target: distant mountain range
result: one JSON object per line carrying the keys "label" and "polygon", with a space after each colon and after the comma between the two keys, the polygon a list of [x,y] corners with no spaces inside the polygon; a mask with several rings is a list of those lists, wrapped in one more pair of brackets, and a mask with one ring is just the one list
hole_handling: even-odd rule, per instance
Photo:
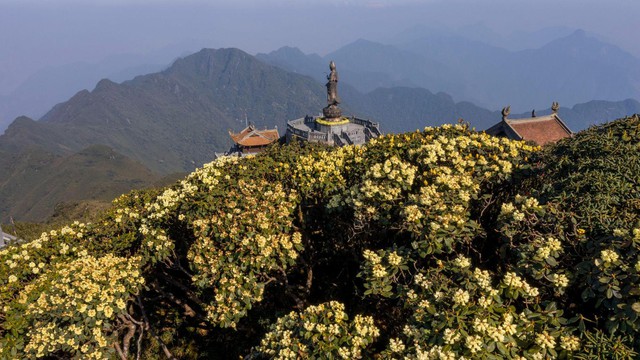
{"label": "distant mountain range", "polygon": [[541,28],[531,31],[517,31],[500,34],[493,30],[483,22],[465,25],[457,28],[446,27],[441,24],[437,26],[426,24],[417,25],[409,28],[399,33],[382,40],[383,43],[394,44],[405,43],[423,38],[428,35],[432,36],[449,37],[454,36],[485,43],[492,46],[506,49],[512,51],[516,51],[539,48],[556,39],[568,36],[577,29],[564,26],[557,26]]}
{"label": "distant mountain range", "polygon": [[[553,100],[570,105],[596,100],[616,101],[629,98],[640,99],[640,60],[619,48],[579,30],[553,40],[538,48],[512,51],[455,33],[439,32],[426,29],[418,29],[393,38],[391,44],[383,44],[361,39],[345,46],[323,57],[316,55],[306,55],[294,48],[283,48],[268,54],[258,54],[259,59],[292,71],[313,76],[326,72],[325,65],[329,60],[335,60],[340,66],[343,77],[358,90],[366,92],[382,87],[405,86],[421,87],[435,92],[444,91],[458,101],[469,101],[484,107],[498,109],[508,105],[521,111],[548,106]],[[568,29],[557,29],[551,33],[562,34]],[[531,38],[545,38],[544,34],[539,34]]]}
{"label": "distant mountain range", "polygon": [[[323,73],[314,78],[301,74],[321,65],[327,69],[327,63],[320,57],[306,55],[293,48],[286,48],[270,55],[264,55],[257,58],[237,49],[205,49],[175,61],[172,66],[161,72],[140,76],[120,84],[105,79],[98,82],[93,91],[82,90],[67,101],[56,105],[38,121],[25,117],[18,117],[0,137],[0,221],[5,221],[10,214],[17,219],[42,220],[51,215],[55,204],[86,199],[107,200],[129,189],[148,186],[173,173],[190,171],[213,158],[214,152],[227,150],[232,145],[226,130],[243,128],[245,117],[258,126],[277,126],[283,135],[288,120],[320,112],[326,101]],[[478,129],[484,129],[500,120],[500,112],[485,109],[468,102],[455,102],[451,96],[442,92],[434,93],[423,88],[404,86],[380,88],[364,93],[349,84],[351,74],[359,74],[356,70],[342,70],[342,63],[338,63],[341,80],[339,88],[344,114],[354,114],[380,121],[384,132],[410,131],[428,126],[450,123],[462,118]],[[622,102],[591,102],[560,110],[561,116],[575,129],[640,111],[640,104],[633,99]],[[258,59],[275,63],[279,52],[281,59],[277,67]],[[299,66],[296,73],[283,69],[294,65]],[[299,61],[305,58],[315,58],[314,62]]]}
{"label": "distant mountain range", "polygon": [[163,47],[145,54],[119,54],[110,56],[96,63],[79,62],[56,66],[52,66],[41,69],[32,74],[18,86],[9,90],[5,87],[1,93],[5,95],[0,97],[0,134],[17,116],[27,116],[38,119],[56,104],[67,100],[81,89],[92,89],[100,79],[107,78],[115,82],[120,82],[132,79],[136,76],[156,72],[166,68],[177,58],[192,53],[189,49],[199,49],[194,41],[185,41],[184,43],[174,44]]}
{"label": "distant mountain range", "polygon": [[[241,127],[237,120],[246,117],[259,124],[280,125],[281,130],[288,119],[314,112],[322,108],[324,96],[322,85],[305,76],[296,75],[258,61],[248,54],[236,49],[212,50],[207,49],[176,61],[171,67],[162,72],[146,75],[118,84],[106,79],[99,82],[93,91],[82,90],[66,102],[56,105],[39,122],[26,117],[17,118],[0,138],[0,219],[5,222],[9,214],[17,219],[42,220],[50,215],[58,202],[82,199],[111,198],[132,188],[146,186],[171,173],[188,171],[213,159],[215,152],[228,149],[231,143],[226,130]],[[110,186],[119,178],[120,187]],[[82,183],[82,190],[70,185]],[[95,145],[104,146],[95,152]]]}
{"label": "distant mountain range", "polygon": [[213,158],[214,152],[228,149],[231,144],[226,130],[240,127],[236,119],[244,119],[244,115],[259,125],[284,125],[287,119],[322,108],[322,87],[310,78],[293,74],[258,61],[240,50],[227,49],[223,50],[205,50],[178,60],[166,71],[137,77],[133,80],[118,84],[106,79],[100,81],[92,92],[82,90],[66,102],[56,105],[39,122],[24,117],[16,120],[0,138],[0,149],[14,152],[24,147],[37,146],[56,154],[71,154],[94,144],[104,144],[161,174],[189,170]]}
{"label": "distant mountain range", "polygon": [[45,114],[53,105],[66,100],[80,89],[93,87],[100,79],[106,77],[118,82],[130,79],[138,75],[155,72],[167,66],[166,64],[145,64],[128,67],[123,63],[121,67],[112,63],[100,64],[76,63],[42,70],[33,75],[10,94],[0,99],[0,113],[3,117],[0,121],[0,129],[4,130],[16,116],[26,115],[25,110],[27,110],[29,115],[38,118]]}

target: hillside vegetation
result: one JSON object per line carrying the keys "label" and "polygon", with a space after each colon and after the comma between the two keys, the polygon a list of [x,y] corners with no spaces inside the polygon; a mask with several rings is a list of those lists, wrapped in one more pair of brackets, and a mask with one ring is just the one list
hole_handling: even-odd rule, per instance
{"label": "hillside vegetation", "polygon": [[423,131],[382,137],[360,147],[276,146],[253,158],[220,160],[205,165],[171,187],[160,190],[137,191],[122,196],[93,224],[76,222],[44,233],[36,241],[0,250],[0,358],[248,358],[358,358],[459,359],[636,358],[639,350],[640,278],[639,170],[640,118],[635,116],[593,128],[546,149],[477,133],[462,125],[427,128]]}
{"label": "hillside vegetation", "polygon": [[[81,201],[100,201],[108,203],[121,194],[132,189],[139,189],[151,186],[162,178],[139,163],[105,146],[95,145],[68,156],[55,155],[36,147],[19,154],[7,154],[0,158],[0,173],[4,174],[0,182],[0,221],[7,221],[10,215],[20,221],[43,221],[53,215],[56,206]],[[165,186],[171,182],[164,182]]]}

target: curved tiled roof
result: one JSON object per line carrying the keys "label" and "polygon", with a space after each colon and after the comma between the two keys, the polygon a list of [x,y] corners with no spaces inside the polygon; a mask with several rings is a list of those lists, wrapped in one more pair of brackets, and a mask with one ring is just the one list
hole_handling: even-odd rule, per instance
{"label": "curved tiled roof", "polygon": [[252,125],[250,125],[238,133],[234,133],[229,131],[230,136],[234,142],[239,145],[248,147],[261,146],[265,146],[270,144],[278,140],[280,136],[277,129],[270,129],[258,130]]}
{"label": "curved tiled roof", "polygon": [[523,140],[532,141],[539,145],[543,145],[555,142],[563,138],[571,136],[573,133],[559,117],[554,113],[549,115],[536,117],[517,119],[506,119],[486,130],[486,133],[500,136],[501,134],[515,140]]}
{"label": "curved tiled roof", "polygon": [[563,138],[571,136],[572,133],[566,125],[554,114],[548,116],[513,120],[506,120],[507,124],[523,139],[533,141],[540,145],[555,142]]}

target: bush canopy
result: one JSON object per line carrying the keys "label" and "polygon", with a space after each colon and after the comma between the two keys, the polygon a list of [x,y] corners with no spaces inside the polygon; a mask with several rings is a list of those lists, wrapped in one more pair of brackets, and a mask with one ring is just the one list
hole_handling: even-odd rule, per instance
{"label": "bush canopy", "polygon": [[635,116],[590,129],[545,148],[475,132],[460,124],[377,138],[365,145],[334,148],[308,144],[277,145],[252,158],[223,158],[205,165],[171,187],[132,192],[115,199],[113,206],[90,223],[75,223],[43,233],[38,239],[0,249],[0,359],[28,358],[127,359],[153,358],[404,359],[564,359],[635,358],[640,348],[640,118]]}

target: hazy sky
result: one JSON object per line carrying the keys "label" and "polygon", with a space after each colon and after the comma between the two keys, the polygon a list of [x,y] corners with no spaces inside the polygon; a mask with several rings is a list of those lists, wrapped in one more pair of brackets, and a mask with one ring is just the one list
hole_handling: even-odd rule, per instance
{"label": "hazy sky", "polygon": [[268,52],[284,45],[297,46],[305,52],[324,54],[359,38],[385,42],[396,34],[415,25],[454,28],[481,22],[504,37],[516,31],[532,31],[551,26],[578,28],[599,34],[640,58],[640,23],[636,20],[640,11],[640,1],[634,0],[526,0],[307,0],[216,0],[212,1],[124,0],[0,0],[0,95],[7,93],[40,68],[78,62],[98,62],[111,55],[126,53],[144,54],[172,45],[175,51],[196,50],[202,47],[237,47],[251,53]]}

